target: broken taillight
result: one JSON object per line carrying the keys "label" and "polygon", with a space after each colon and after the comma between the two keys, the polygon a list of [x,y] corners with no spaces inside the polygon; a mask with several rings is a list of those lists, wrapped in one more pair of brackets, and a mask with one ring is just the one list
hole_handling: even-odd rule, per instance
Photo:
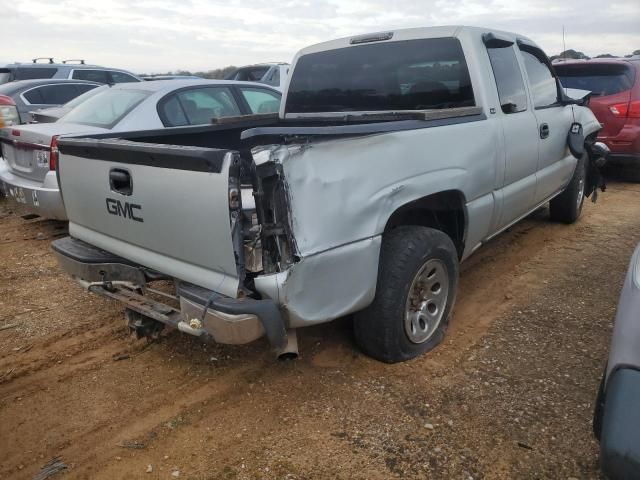
{"label": "broken taillight", "polygon": [[59,155],[58,146],[58,136],[53,136],[51,142],[50,146],[49,165],[50,170],[52,171],[56,170],[58,159],[58,153]]}

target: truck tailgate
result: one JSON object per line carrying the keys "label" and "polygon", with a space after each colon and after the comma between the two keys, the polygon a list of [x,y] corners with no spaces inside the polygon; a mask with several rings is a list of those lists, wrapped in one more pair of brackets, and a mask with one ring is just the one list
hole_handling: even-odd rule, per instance
{"label": "truck tailgate", "polygon": [[152,144],[109,139],[64,139],[59,142],[58,176],[72,236],[152,269],[232,297],[236,296],[239,281],[232,240],[229,204],[229,172],[231,163],[237,158],[237,153],[230,150]]}

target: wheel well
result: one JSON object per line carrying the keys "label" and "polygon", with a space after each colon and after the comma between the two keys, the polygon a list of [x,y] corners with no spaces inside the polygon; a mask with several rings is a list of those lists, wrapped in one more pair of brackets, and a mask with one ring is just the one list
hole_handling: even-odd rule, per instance
{"label": "wheel well", "polygon": [[430,195],[413,201],[398,208],[390,217],[385,226],[385,233],[399,226],[410,225],[423,226],[437,229],[447,234],[453,242],[460,258],[463,254],[466,236],[467,221],[464,195],[460,191],[450,190]]}

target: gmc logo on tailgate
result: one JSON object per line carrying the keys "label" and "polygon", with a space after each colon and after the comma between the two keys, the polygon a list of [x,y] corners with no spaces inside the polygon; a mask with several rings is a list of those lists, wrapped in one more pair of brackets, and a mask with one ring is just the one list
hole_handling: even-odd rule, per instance
{"label": "gmc logo on tailgate", "polygon": [[136,215],[135,211],[141,211],[141,205],[124,202],[124,203],[119,200],[111,198],[106,198],[106,204],[108,213],[117,216],[119,216],[139,222],[143,222],[143,218]]}

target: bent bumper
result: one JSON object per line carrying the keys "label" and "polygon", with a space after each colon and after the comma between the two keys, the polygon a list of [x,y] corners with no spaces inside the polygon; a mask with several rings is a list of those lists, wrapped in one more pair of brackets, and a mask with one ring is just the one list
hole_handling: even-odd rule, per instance
{"label": "bent bumper", "polygon": [[203,288],[177,280],[176,297],[180,305],[179,309],[157,301],[147,296],[137,293],[138,289],[145,290],[149,281],[163,278],[160,274],[103,250],[71,237],[66,237],[52,242],[52,249],[61,267],[89,291],[120,301],[133,310],[195,336],[211,337],[215,342],[230,344],[245,344],[265,335],[275,349],[282,349],[286,343],[287,335],[285,322],[277,304],[272,299],[231,298]]}
{"label": "bent bumper", "polygon": [[52,171],[47,173],[43,182],[36,181],[24,178],[12,173],[7,164],[1,157],[0,159],[0,189],[5,196],[13,198],[19,203],[26,205],[28,210],[43,217],[60,220],[67,220],[67,218],[64,206],[57,182],[56,173]]}

